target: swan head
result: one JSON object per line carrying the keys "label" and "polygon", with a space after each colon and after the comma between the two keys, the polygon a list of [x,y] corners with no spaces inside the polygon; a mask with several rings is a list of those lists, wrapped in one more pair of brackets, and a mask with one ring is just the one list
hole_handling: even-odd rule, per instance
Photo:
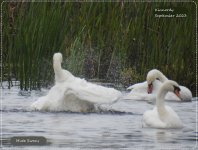
{"label": "swan head", "polygon": [[53,56],[53,61],[56,62],[62,63],[63,57],[62,59],[62,54],[60,53],[55,53]]}
{"label": "swan head", "polygon": [[153,82],[156,80],[158,80],[162,82],[164,81],[163,76],[164,76],[160,71],[156,69],[152,69],[152,70],[148,72],[146,80],[147,80],[148,88],[147,90],[148,94],[152,93],[153,89]]}
{"label": "swan head", "polygon": [[181,91],[180,96],[182,101],[192,101],[192,93],[187,87],[181,86],[180,87],[180,88],[182,92]]}
{"label": "swan head", "polygon": [[164,82],[161,88],[162,90],[163,88],[163,90],[168,92],[168,91],[176,93],[174,94],[176,95],[180,98],[181,98],[180,94],[180,90],[179,86],[177,82],[170,80],[168,80]]}

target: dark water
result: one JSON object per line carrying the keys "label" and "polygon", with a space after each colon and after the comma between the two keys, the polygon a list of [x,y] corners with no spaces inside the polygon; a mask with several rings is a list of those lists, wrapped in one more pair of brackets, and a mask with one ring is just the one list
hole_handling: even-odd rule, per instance
{"label": "dark water", "polygon": [[[178,103],[180,102],[166,102],[166,104],[172,107],[180,117],[184,125],[184,129],[162,129],[142,128],[142,116],[145,111],[153,108],[153,106],[144,101],[119,101],[111,105],[104,105],[100,106],[104,111],[100,112],[83,114],[81,113],[57,112],[38,112],[30,110],[30,105],[40,96],[46,94],[47,90],[37,91],[33,91],[30,93],[19,92],[18,87],[13,87],[11,90],[3,88],[1,97],[2,103],[2,121],[3,147],[9,149],[55,149],[130,149],[193,149],[196,145],[196,107],[197,103],[195,98],[192,102]],[[10,143],[10,139],[14,136],[43,136],[48,140],[45,146],[14,146]]]}

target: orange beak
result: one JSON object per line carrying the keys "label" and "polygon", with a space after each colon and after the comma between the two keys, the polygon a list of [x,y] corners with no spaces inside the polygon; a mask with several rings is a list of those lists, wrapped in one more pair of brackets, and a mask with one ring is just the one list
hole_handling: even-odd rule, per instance
{"label": "orange beak", "polygon": [[148,89],[147,90],[148,94],[152,93],[153,87],[152,83],[148,84]]}

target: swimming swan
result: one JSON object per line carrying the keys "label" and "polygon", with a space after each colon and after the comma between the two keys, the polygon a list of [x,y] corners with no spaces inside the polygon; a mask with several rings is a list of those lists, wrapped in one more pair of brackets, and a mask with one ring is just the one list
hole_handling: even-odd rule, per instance
{"label": "swimming swan", "polygon": [[149,110],[144,113],[143,116],[143,127],[163,128],[182,128],[182,123],[180,119],[174,110],[170,107],[166,105],[164,105],[164,98],[168,91],[173,92],[178,96],[180,96],[180,89],[178,84],[174,81],[169,80],[164,82],[157,94],[156,101],[156,105],[153,110]]}
{"label": "swimming swan", "polygon": [[[168,78],[162,73],[158,70],[156,69],[152,69],[154,70],[149,71],[147,75],[147,81],[140,83],[135,84],[127,88],[131,90],[132,91],[123,98],[125,99],[144,100],[154,100],[159,89],[162,85],[162,83],[168,80]],[[179,86],[181,90],[180,93],[180,98],[176,96],[176,95],[171,92],[168,92],[166,96],[165,95],[165,100],[169,100],[184,101],[191,101],[192,99],[192,95],[191,91],[187,88],[183,86]]]}
{"label": "swimming swan", "polygon": [[121,92],[118,91],[112,88],[109,88],[94,84],[86,81],[86,80],[73,76],[69,71],[62,69],[61,65],[62,61],[62,54],[60,53],[55,53],[53,57],[53,65],[55,76],[55,85],[51,88],[46,96],[41,97],[31,105],[32,108],[36,110],[53,111],[62,111],[83,112],[90,112],[94,111],[95,105],[96,104],[107,103],[111,103],[115,101],[121,96]]}
{"label": "swimming swan", "polygon": [[[148,93],[152,93],[153,89],[152,91],[153,87],[153,81],[158,80],[162,82],[162,83],[168,80],[168,78],[166,78],[166,76],[158,70],[156,69],[154,69],[150,71],[147,76],[148,90],[147,89]],[[192,99],[192,93],[188,88],[183,86],[179,86],[181,90],[180,93],[180,98],[175,96],[176,95],[171,92],[168,92],[168,93],[165,98],[165,99],[170,100],[176,100],[191,101]]]}

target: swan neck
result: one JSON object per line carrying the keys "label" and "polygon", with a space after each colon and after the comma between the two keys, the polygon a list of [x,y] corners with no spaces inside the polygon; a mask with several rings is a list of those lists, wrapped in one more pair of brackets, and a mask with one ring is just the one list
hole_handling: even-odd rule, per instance
{"label": "swan neck", "polygon": [[160,73],[159,77],[162,82],[164,82],[168,80],[168,78],[166,76],[161,73]]}
{"label": "swan neck", "polygon": [[159,112],[164,112],[165,110],[164,100],[165,96],[167,93],[168,92],[160,89],[159,94],[158,92],[156,99],[157,97],[156,101],[156,105]]}
{"label": "swan neck", "polygon": [[58,82],[63,82],[66,78],[64,74],[63,70],[61,66],[61,62],[54,62],[53,65],[55,76],[55,81]]}
{"label": "swan neck", "polygon": [[54,62],[53,64],[54,72],[55,74],[59,73],[62,69],[61,64],[60,62]]}

